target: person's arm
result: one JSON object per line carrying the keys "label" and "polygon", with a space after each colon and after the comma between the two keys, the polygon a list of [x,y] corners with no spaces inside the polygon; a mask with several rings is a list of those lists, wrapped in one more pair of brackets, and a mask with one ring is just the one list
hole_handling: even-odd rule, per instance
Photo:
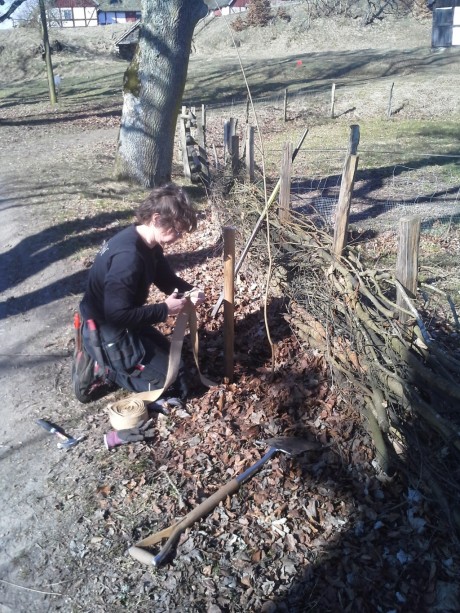
{"label": "person's arm", "polygon": [[154,256],[156,260],[156,272],[154,282],[159,289],[166,294],[169,295],[176,289],[181,293],[192,290],[194,286],[179,277],[172,269],[163,253],[163,249],[159,246],[154,248],[155,250]]}

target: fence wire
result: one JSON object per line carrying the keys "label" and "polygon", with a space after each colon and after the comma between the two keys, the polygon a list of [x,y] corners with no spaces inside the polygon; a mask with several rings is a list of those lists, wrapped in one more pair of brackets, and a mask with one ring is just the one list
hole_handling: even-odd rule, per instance
{"label": "fence wire", "polygon": [[[460,226],[460,155],[446,155],[424,151],[407,153],[403,150],[390,151],[358,148],[359,162],[354,187],[349,222],[351,228],[356,227],[363,230],[388,231],[393,230],[397,232],[399,219],[408,215],[420,215],[422,232],[437,232],[455,224]],[[313,216],[326,227],[334,225],[343,167],[347,152],[345,144],[335,149],[309,149],[303,145],[296,158],[291,185],[292,207],[295,211]],[[274,184],[279,177],[282,149],[266,149],[262,152],[256,138],[255,150],[256,180],[261,181],[262,161],[263,156],[266,175]],[[270,98],[255,100],[260,125],[267,129],[278,129],[273,115],[282,112],[283,95],[279,94]],[[222,135],[225,118],[236,117],[243,151],[246,133],[246,114],[250,109],[245,102],[228,109],[224,117],[220,111],[212,113],[222,124]],[[331,100],[323,90],[317,94],[323,117]],[[308,100],[313,101],[313,95],[310,91]],[[299,101],[303,94],[298,93]]]}
{"label": "fence wire", "polygon": [[[349,218],[350,228],[356,226],[363,230],[385,231],[398,229],[398,223],[401,218],[410,215],[420,216],[422,232],[437,231],[453,223],[460,224],[460,178],[457,170],[440,162],[453,162],[457,156],[441,156],[433,162],[433,156],[427,156],[426,166],[422,163],[413,166],[390,163],[391,154],[374,151],[360,152],[359,166],[356,176]],[[328,227],[335,223],[335,212],[338,202],[345,151],[311,151],[301,151],[300,160],[296,160],[296,169],[305,167],[305,172],[292,178],[291,187],[292,206],[295,211],[311,215]],[[275,152],[279,157],[282,152]],[[418,158],[423,159],[422,153]]]}

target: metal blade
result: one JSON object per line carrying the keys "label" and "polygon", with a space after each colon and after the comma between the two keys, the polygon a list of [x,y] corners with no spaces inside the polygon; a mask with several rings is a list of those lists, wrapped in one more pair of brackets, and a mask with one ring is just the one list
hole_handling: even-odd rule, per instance
{"label": "metal blade", "polygon": [[289,455],[294,456],[307,451],[318,450],[322,447],[318,442],[309,440],[305,438],[295,437],[276,437],[264,441],[265,444]]}

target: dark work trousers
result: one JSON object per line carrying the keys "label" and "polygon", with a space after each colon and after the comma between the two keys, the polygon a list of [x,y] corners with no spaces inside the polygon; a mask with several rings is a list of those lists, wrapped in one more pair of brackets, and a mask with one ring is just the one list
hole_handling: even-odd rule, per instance
{"label": "dark work trousers", "polygon": [[[139,392],[161,389],[164,385],[167,373],[169,360],[170,342],[157,330],[151,326],[146,326],[130,332],[137,348],[142,350],[138,361],[134,358],[134,363],[124,367],[110,360],[106,347],[111,344],[120,334],[119,330],[115,331],[112,327],[103,324],[98,327],[102,347],[102,351],[108,370],[107,378],[121,387],[130,391]],[[176,380],[170,387],[167,395],[185,399],[188,389],[183,361],[181,360],[178,376]],[[83,340],[85,347],[92,358],[97,361],[97,357],[91,341],[86,321],[83,327]]]}

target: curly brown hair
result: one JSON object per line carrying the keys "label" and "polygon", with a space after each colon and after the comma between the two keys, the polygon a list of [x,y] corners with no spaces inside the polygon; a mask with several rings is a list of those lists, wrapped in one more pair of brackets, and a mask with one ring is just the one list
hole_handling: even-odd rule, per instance
{"label": "curly brown hair", "polygon": [[146,224],[150,223],[154,215],[158,215],[159,219],[158,224],[165,229],[171,227],[181,233],[186,232],[190,232],[196,229],[197,222],[195,209],[189,197],[183,188],[173,183],[170,183],[153,189],[146,199],[141,203],[136,212],[136,217],[139,224]]}

